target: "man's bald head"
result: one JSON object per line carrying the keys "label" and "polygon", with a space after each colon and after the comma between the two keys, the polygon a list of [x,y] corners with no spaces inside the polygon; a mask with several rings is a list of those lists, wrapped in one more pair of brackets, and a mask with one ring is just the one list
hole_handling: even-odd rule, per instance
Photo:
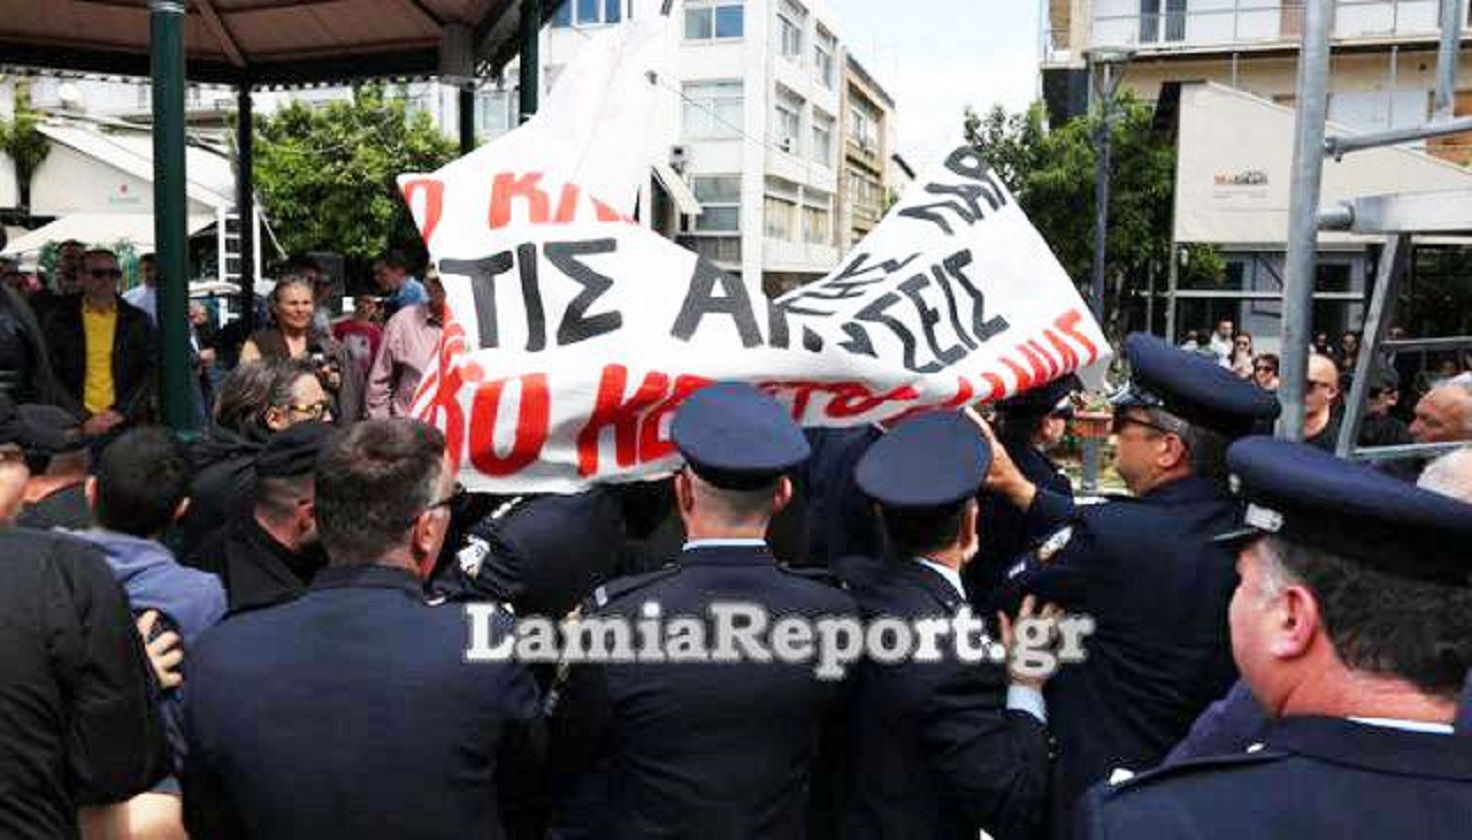
{"label": "man's bald head", "polygon": [[1311,417],[1322,415],[1330,411],[1339,394],[1339,370],[1334,361],[1328,357],[1320,354],[1311,354],[1308,359],[1307,378],[1304,400],[1306,414]]}
{"label": "man's bald head", "polygon": [[1415,409],[1415,418],[1410,428],[1411,434],[1420,443],[1472,441],[1472,374],[1463,374],[1435,388],[1420,400]]}

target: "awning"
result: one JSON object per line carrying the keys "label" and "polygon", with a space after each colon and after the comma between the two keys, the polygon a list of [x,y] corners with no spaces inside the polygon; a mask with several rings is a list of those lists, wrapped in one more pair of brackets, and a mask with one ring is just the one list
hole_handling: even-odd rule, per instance
{"label": "awning", "polygon": [[[7,244],[3,253],[17,255],[40,251],[48,242],[75,239],[85,243],[109,246],[122,241],[130,243],[141,253],[154,250],[154,216],[150,214],[129,213],[123,214],[89,213],[73,213],[14,239]],[[188,218],[188,233],[192,235],[214,223],[214,216],[195,215]]]}
{"label": "awning", "polygon": [[702,207],[687,182],[669,164],[661,162],[654,162],[653,167],[656,177],[660,183],[670,195],[680,213],[687,215],[698,215],[702,213]]}

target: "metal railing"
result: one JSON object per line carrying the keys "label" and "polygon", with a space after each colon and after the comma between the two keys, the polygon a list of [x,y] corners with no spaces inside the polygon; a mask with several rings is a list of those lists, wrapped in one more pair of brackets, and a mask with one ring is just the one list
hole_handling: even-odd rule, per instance
{"label": "metal railing", "polygon": [[[1090,45],[1128,46],[1147,51],[1199,47],[1261,46],[1277,43],[1295,46],[1303,30],[1305,0],[1238,0],[1232,7],[1172,10],[1093,15]],[[1331,37],[1337,41],[1401,37],[1423,39],[1434,37],[1440,30],[1439,0],[1339,0],[1334,5]],[[1068,30],[1046,29],[1044,34],[1045,60],[1081,56],[1083,45],[1071,45]],[[1462,30],[1467,31],[1469,20],[1461,20]]]}

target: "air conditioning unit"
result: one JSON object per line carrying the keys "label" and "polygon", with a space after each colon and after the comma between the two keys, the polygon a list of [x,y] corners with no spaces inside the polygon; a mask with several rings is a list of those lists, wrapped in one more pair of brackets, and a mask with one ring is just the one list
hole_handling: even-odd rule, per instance
{"label": "air conditioning unit", "polygon": [[791,137],[783,137],[779,139],[777,144],[781,151],[788,153],[793,153],[794,149],[794,139]]}
{"label": "air conditioning unit", "polygon": [[690,152],[688,147],[683,145],[674,145],[670,147],[669,162],[670,167],[676,171],[682,173],[690,158]]}

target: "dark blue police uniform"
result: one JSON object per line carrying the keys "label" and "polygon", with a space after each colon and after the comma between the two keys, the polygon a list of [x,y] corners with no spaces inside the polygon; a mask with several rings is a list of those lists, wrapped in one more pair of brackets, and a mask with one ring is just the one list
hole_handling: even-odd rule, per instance
{"label": "dark blue police uniform", "polygon": [[[534,745],[540,710],[537,690],[526,668],[516,663],[467,663],[468,622],[460,605],[427,603],[418,580],[410,571],[386,566],[366,565],[324,569],[297,600],[231,616],[207,634],[192,655],[185,730],[191,746],[183,776],[186,827],[194,837],[430,838],[503,837],[537,815],[524,813],[541,770]],[[496,640],[512,632],[512,619],[498,612],[491,632]]]}
{"label": "dark blue police uniform", "polygon": [[998,439],[1020,474],[1036,487],[1036,495],[1027,510],[1019,510],[1007,497],[985,490],[978,494],[983,531],[977,556],[965,568],[966,587],[974,605],[990,613],[991,600],[1011,561],[1068,522],[1075,514],[1072,484],[1059,467],[1028,439],[1037,424],[1049,416],[1072,416],[1070,395],[1079,385],[1077,378],[1070,376],[1008,399],[998,405]]}
{"label": "dark blue police uniform", "polygon": [[1183,761],[1115,785],[1104,784],[1089,792],[1080,805],[1075,834],[1081,840],[1113,838],[1321,838],[1378,840],[1397,837],[1465,838],[1472,823],[1472,752],[1465,739],[1447,735],[1404,731],[1341,719],[1304,716],[1285,718],[1271,727],[1253,752]]}
{"label": "dark blue police uniform", "polygon": [[[746,662],[651,662],[574,664],[559,694],[553,728],[554,835],[560,838],[799,838],[805,836],[810,782],[821,734],[837,708],[843,683],[818,679],[814,663]],[[795,570],[777,562],[763,540],[695,540],[665,569],[608,583],[584,606],[584,616],[640,618],[645,604],[658,604],[664,619],[687,616],[701,621],[709,645],[716,639],[708,609],[713,603],[760,606],[772,624],[788,615],[810,619],[855,614],[853,601],[824,570]],[[717,384],[693,393],[677,411],[670,433],[699,480],[729,491],[766,489],[808,456],[808,445],[782,406],[747,385]]]}
{"label": "dark blue police uniform", "polygon": [[[1248,732],[1261,725],[1260,741],[1227,756],[1182,760],[1122,783],[1096,786],[1081,802],[1075,827],[1078,838],[1149,837],[1234,838],[1240,837],[1435,838],[1466,837],[1472,822],[1472,749],[1443,722],[1317,716],[1309,709],[1270,721],[1241,686],[1227,700],[1218,722],[1227,734],[1199,733],[1208,748],[1227,745],[1231,732]],[[1397,579],[1417,582],[1421,611],[1406,612],[1404,632],[1415,639],[1422,616],[1455,609],[1455,597],[1472,585],[1472,559],[1464,549],[1472,533],[1472,506],[1415,488],[1365,466],[1343,462],[1308,445],[1253,437],[1232,446],[1227,460],[1249,505],[1242,525],[1217,537],[1229,548],[1267,534]],[[1440,676],[1424,670],[1418,680],[1435,679],[1443,687],[1466,671],[1466,653],[1452,650]],[[1412,691],[1423,691],[1392,670],[1376,676],[1400,680]],[[1335,629],[1326,628],[1330,645],[1335,643]]]}
{"label": "dark blue police uniform", "polygon": [[[1008,674],[999,662],[964,663],[955,656],[954,646],[942,641],[940,661],[881,664],[868,659],[861,664],[848,709],[847,759],[844,763],[843,836],[847,838],[975,838],[980,827],[1000,838],[1019,836],[1036,823],[1047,797],[1047,736],[1044,722],[1031,712],[1008,708]],[[908,419],[874,444],[859,463],[855,474],[860,488],[887,510],[958,509],[973,496],[991,461],[989,445],[971,422],[954,413],[934,413]],[[937,570],[912,557],[853,557],[838,561],[834,570],[849,580],[865,621],[887,616],[908,620],[952,617],[965,603],[965,594]]]}
{"label": "dark blue police uniform", "polygon": [[[1210,540],[1240,523],[1241,505],[1228,492],[1222,479],[1193,476],[1156,487],[1139,497],[1079,508],[1075,520],[1010,569],[1003,601],[1016,601],[1024,591],[1095,619],[1095,632],[1086,639],[1087,660],[1062,667],[1046,688],[1056,752],[1051,791],[1053,835],[1067,836],[1071,812],[1081,793],[1120,767],[1135,771],[1156,767],[1208,705],[1225,694],[1236,678],[1226,613],[1237,582],[1234,554]],[[1138,333],[1126,340],[1126,354],[1132,366],[1132,386],[1118,408],[1151,407],[1228,437],[1249,433],[1253,424],[1278,413],[1272,396],[1203,358]]]}

